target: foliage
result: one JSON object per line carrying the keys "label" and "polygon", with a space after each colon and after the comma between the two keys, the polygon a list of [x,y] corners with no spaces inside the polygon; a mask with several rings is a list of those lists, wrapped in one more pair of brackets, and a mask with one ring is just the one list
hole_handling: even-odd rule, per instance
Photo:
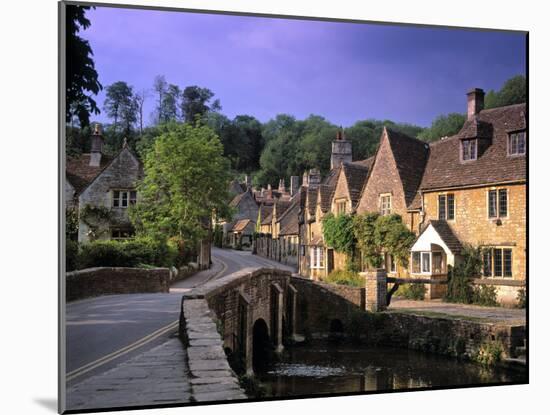
{"label": "foliage", "polygon": [[213,234],[213,245],[219,248],[222,248],[223,242],[223,230],[221,225],[216,224],[214,227]]}
{"label": "foliage", "polygon": [[410,284],[401,284],[395,294],[395,295],[411,300],[424,300],[426,291],[425,285],[420,283],[412,283]]}
{"label": "foliage", "polygon": [[356,243],[353,228],[353,216],[346,214],[334,215],[330,212],[322,219],[322,229],[325,242],[330,247],[334,248],[335,251],[352,255],[354,251]]}
{"label": "foliage", "polygon": [[74,207],[67,207],[65,214],[66,218],[65,225],[65,232],[67,241],[71,240],[73,241],[77,240],[78,236],[78,230],[79,222],[78,213],[78,209]]}
{"label": "foliage", "polygon": [[108,231],[108,227],[102,226],[110,221],[112,217],[112,213],[110,209],[104,206],[96,206],[87,204],[83,206],[80,212],[80,220],[88,226],[88,236],[90,240],[94,240],[100,237]]}
{"label": "foliage", "polygon": [[79,249],[79,245],[77,241],[69,239],[67,239],[66,242],[65,256],[66,260],[66,271],[70,271],[74,270],[78,268]]}
{"label": "foliage", "polygon": [[99,240],[81,245],[78,257],[78,268],[103,267],[136,267],[144,264],[168,267],[176,264],[176,260],[178,253],[174,246],[165,242],[146,237],[142,237],[126,241],[108,240]]}
{"label": "foliage", "polygon": [[364,259],[369,267],[377,268],[381,266],[382,262],[382,253],[387,253],[393,255],[396,261],[405,267],[408,263],[409,251],[415,239],[415,235],[404,225],[400,216],[395,214],[393,215],[381,216],[376,213],[367,213],[362,215],[355,215],[353,219],[353,228],[357,244],[361,251]]}
{"label": "foliage", "polygon": [[472,297],[472,303],[483,306],[498,306],[496,287],[489,285],[478,286],[473,288]]}
{"label": "foliage", "polygon": [[211,90],[194,85],[195,86],[189,86],[184,89],[181,98],[181,106],[182,116],[185,122],[192,123],[196,122],[198,116],[200,118],[210,112],[215,112],[221,110],[221,105],[219,99],[211,101],[215,94]]}
{"label": "foliage", "polygon": [[344,285],[356,287],[365,287],[365,282],[364,278],[360,276],[357,272],[353,272],[340,270],[336,270],[331,272],[328,276],[322,278],[322,281],[327,283],[340,285]]}
{"label": "foliage", "polygon": [[489,109],[492,108],[521,103],[525,103],[527,99],[527,91],[526,78],[520,74],[507,80],[500,90],[497,91],[491,90],[485,95],[485,108]]}
{"label": "foliage", "polygon": [[176,124],[172,123],[167,126],[163,133],[156,138],[153,147],[146,155],[144,165],[145,177],[137,188],[141,196],[140,203],[134,206],[129,213],[132,221],[138,232],[159,238],[177,236],[190,243],[195,243],[206,236],[208,223],[214,211],[219,217],[224,217],[228,212],[228,188],[230,179],[227,160],[223,156],[223,148],[218,138],[212,130],[204,125]]}
{"label": "foliage", "polygon": [[517,297],[517,308],[525,309],[527,305],[527,301],[526,290],[523,288],[522,288],[518,290]]}
{"label": "foliage", "polygon": [[501,343],[496,341],[490,341],[482,344],[479,348],[477,352],[473,357],[475,361],[484,365],[493,365],[499,362],[502,358],[503,352],[503,348]]}
{"label": "foliage", "polygon": [[90,21],[86,18],[85,13],[91,7],[72,5],[66,5],[66,56],[71,57],[66,60],[66,122],[71,123],[75,117],[82,128],[89,125],[90,117],[91,114],[99,114],[99,109],[92,95],[97,95],[102,88],[102,86],[98,80],[98,76],[93,59],[92,60],[93,53],[88,41],[79,36],[80,31],[87,29],[90,25]]}
{"label": "foliage", "polygon": [[430,142],[439,140],[443,137],[455,135],[460,131],[463,126],[466,119],[465,115],[460,113],[450,113],[450,114],[438,116],[432,123],[430,127],[423,130],[418,136],[419,139]]}
{"label": "foliage", "polygon": [[104,109],[108,117],[114,120],[113,129],[116,134],[118,131],[118,122],[121,121],[123,134],[128,135],[131,131],[134,124],[136,123],[138,116],[137,112],[138,106],[132,87],[125,82],[121,81],[118,81],[106,87],[106,97],[104,103]]}

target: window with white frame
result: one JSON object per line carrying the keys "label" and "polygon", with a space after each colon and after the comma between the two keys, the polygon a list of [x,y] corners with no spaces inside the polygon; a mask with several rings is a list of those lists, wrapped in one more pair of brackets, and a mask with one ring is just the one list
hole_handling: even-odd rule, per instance
{"label": "window with white frame", "polygon": [[412,273],[420,273],[420,269],[421,253],[419,252],[412,252],[412,259],[411,263],[412,269]]}
{"label": "window with white frame", "polygon": [[461,146],[462,150],[462,160],[465,161],[476,160],[477,158],[477,139],[469,139],[467,140],[462,140]]}
{"label": "window with white frame", "polygon": [[430,252],[422,252],[421,255],[421,273],[430,273],[431,271],[430,262],[431,264]]}
{"label": "window with white frame", "polygon": [[385,215],[389,215],[391,212],[391,195],[380,195],[380,202],[379,200],[380,206],[380,215],[385,216]]}
{"label": "window with white frame", "polygon": [[525,130],[520,132],[512,133],[508,135],[508,155],[524,155],[526,151],[526,134]]}
{"label": "window with white frame", "polygon": [[321,247],[312,247],[310,252],[311,256],[311,268],[315,269],[319,269],[324,268],[324,249]]}
{"label": "window with white frame", "polygon": [[507,189],[499,189],[497,190],[489,190],[488,195],[488,217],[493,218],[508,217],[508,194]]}
{"label": "window with white frame", "polygon": [[112,190],[112,206],[118,208],[127,208],[128,206],[136,204],[137,200],[137,192],[134,190]]}
{"label": "window with white frame", "polygon": [[336,210],[338,215],[341,214],[345,214],[346,212],[346,201],[344,200],[342,201],[337,201],[336,204]]}

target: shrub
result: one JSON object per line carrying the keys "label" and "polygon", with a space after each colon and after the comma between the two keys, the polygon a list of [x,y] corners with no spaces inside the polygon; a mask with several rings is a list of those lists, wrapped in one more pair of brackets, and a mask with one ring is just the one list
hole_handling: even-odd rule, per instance
{"label": "shrub", "polygon": [[171,243],[156,240],[146,237],[140,237],[129,241],[101,240],[93,241],[89,243],[81,245],[81,249],[78,257],[78,264],[80,268],[101,267],[136,267],[146,265],[162,266],[167,267],[174,265],[178,256],[177,248]]}
{"label": "shrub", "polygon": [[77,242],[73,240],[67,239],[66,242],[66,271],[70,271],[78,269],[78,253],[79,247]]}
{"label": "shrub", "polygon": [[526,295],[526,290],[523,288],[522,288],[518,290],[517,297],[517,303],[516,307],[518,308],[522,308],[522,309],[526,308],[526,304],[527,300]]}
{"label": "shrub", "polygon": [[498,306],[496,287],[489,285],[484,285],[479,287],[475,287],[473,290],[472,303],[479,305],[486,306]]}
{"label": "shrub", "polygon": [[498,342],[493,341],[484,343],[480,346],[477,352],[473,357],[475,361],[484,365],[493,365],[498,362],[502,359],[503,349],[502,345]]}
{"label": "shrub", "polygon": [[426,291],[424,284],[418,283],[414,283],[410,284],[401,284],[395,294],[397,296],[412,300],[424,300],[424,298]]}
{"label": "shrub", "polygon": [[327,283],[340,285],[344,285],[358,287],[363,287],[365,284],[365,279],[356,272],[337,270],[338,271],[333,271],[326,277],[322,278],[322,281]]}

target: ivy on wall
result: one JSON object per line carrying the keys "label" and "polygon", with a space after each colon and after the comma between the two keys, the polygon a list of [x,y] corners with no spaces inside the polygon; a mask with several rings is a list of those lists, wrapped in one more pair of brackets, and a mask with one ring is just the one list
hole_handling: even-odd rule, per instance
{"label": "ivy on wall", "polygon": [[95,206],[87,204],[81,209],[80,214],[80,219],[83,223],[87,225],[89,229],[88,234],[90,240],[95,240],[108,231],[108,228],[102,228],[102,225],[111,221],[112,217],[112,213],[110,209],[106,207],[102,206]]}

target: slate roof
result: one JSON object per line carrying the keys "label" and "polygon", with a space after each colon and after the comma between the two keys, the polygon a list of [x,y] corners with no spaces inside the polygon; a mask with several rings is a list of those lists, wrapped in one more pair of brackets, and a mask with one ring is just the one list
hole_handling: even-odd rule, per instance
{"label": "slate roof", "polygon": [[321,211],[324,213],[330,210],[331,206],[332,196],[335,190],[335,186],[325,184],[321,184],[318,189],[319,193],[318,200],[320,203]]}
{"label": "slate roof", "polygon": [[388,139],[396,164],[397,168],[403,187],[406,205],[410,206],[414,200],[421,182],[429,154],[429,144],[396,131],[386,128]]}
{"label": "slate roof", "polygon": [[344,163],[340,166],[345,175],[346,180],[352,204],[354,208],[359,201],[362,189],[368,176],[369,168],[361,164],[348,163]]}
{"label": "slate roof", "polygon": [[66,164],[66,175],[67,179],[74,188],[77,194],[78,194],[88,186],[111,162],[113,158],[102,154],[100,166],[95,167],[89,165],[90,159],[90,153],[86,153],[75,157],[67,157]]}
{"label": "slate roof", "polygon": [[286,200],[277,200],[275,206],[277,217],[280,218],[285,212],[289,207],[291,204],[291,202]]}
{"label": "slate roof", "polygon": [[370,170],[371,166],[372,167],[375,157],[376,156],[372,156],[368,158],[363,160],[354,161],[349,164],[361,166],[368,168]]}
{"label": "slate roof", "polygon": [[454,254],[460,254],[463,248],[461,243],[452,230],[446,221],[440,220],[432,220],[428,222],[428,225],[431,224],[443,241],[451,251]]}
{"label": "slate roof", "polygon": [[314,188],[308,187],[307,192],[307,207],[311,216],[314,216],[315,214],[316,207],[317,203],[317,188]]}
{"label": "slate roof", "polygon": [[249,223],[253,222],[249,219],[242,219],[240,220],[239,220],[233,225],[232,230],[234,232],[240,232],[244,231],[249,224]]}
{"label": "slate roof", "polygon": [[299,200],[294,200],[290,207],[286,211],[280,218],[280,223],[281,229],[279,233],[281,235],[296,235],[299,233],[298,218],[299,211],[300,207]]}
{"label": "slate roof", "polygon": [[239,205],[243,198],[248,197],[248,196],[252,198],[252,196],[249,191],[245,191],[245,192],[238,194],[233,198],[229,204],[229,206],[233,207],[237,207]]}
{"label": "slate roof", "polygon": [[[424,190],[447,188],[515,181],[524,181],[526,177],[526,156],[507,156],[507,145],[508,133],[526,128],[526,104],[518,104],[508,106],[480,111],[474,119],[469,121],[457,135],[441,140],[430,145],[430,156],[423,177],[420,188]],[[490,145],[483,152],[479,152],[477,160],[461,162],[460,151],[461,138],[469,138],[476,133],[486,136],[489,130],[491,134],[488,138]]]}
{"label": "slate roof", "polygon": [[273,211],[269,212],[267,216],[262,220],[261,225],[270,225],[272,222],[272,212]]}

